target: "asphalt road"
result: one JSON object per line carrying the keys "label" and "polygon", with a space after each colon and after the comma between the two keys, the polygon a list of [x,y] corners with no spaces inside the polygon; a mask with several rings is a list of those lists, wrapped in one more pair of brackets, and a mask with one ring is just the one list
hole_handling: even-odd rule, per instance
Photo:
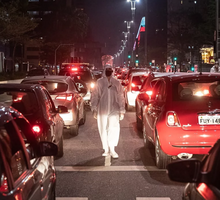
{"label": "asphalt road", "polygon": [[173,182],[169,180],[165,170],[160,170],[155,167],[154,152],[144,148],[142,136],[137,132],[134,112],[127,112],[123,121],[121,121],[121,131],[119,144],[116,148],[116,152],[120,155],[118,159],[113,159],[110,157],[102,157],[102,149],[97,127],[97,121],[93,118],[90,110],[88,110],[86,123],[80,127],[78,136],[74,137],[70,136],[67,129],[64,133],[64,155],[62,158],[55,160],[55,163],[57,175],[57,181],[56,192],[57,200],[181,200],[184,184]]}

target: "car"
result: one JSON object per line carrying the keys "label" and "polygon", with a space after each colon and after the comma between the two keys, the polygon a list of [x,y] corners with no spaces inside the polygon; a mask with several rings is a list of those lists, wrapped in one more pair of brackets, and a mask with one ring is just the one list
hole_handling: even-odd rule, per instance
{"label": "car", "polygon": [[41,76],[30,77],[26,78],[21,81],[22,84],[40,84],[44,86],[46,88],[50,95],[56,107],[60,105],[62,105],[68,108],[68,112],[66,113],[60,114],[60,115],[64,121],[64,128],[66,128],[70,130],[70,134],[75,136],[78,135],[79,131],[79,125],[83,125],[85,123],[86,119],[86,112],[85,103],[83,98],[86,94],[88,90],[81,88],[84,86],[80,87],[79,86],[79,81],[77,86],[74,80],[69,76],[64,76],[52,75],[47,77]]}
{"label": "car", "polygon": [[54,164],[54,156],[57,155],[58,149],[56,144],[46,141],[36,141],[35,134],[32,130],[32,126],[26,118],[22,114],[12,107],[2,103],[0,103],[0,178],[0,199],[5,200],[20,199],[24,200],[41,199],[48,199],[55,200],[56,174]]}
{"label": "car", "polygon": [[88,66],[87,64],[79,63],[63,63],[60,70],[59,75],[66,75],[74,77],[81,80],[86,83],[87,87],[88,90],[86,95],[83,98],[86,104],[86,105],[90,106],[90,102],[91,94],[92,91],[95,86],[96,79],[95,78],[91,70]]}
{"label": "car", "polygon": [[184,160],[173,162],[167,165],[167,173],[170,180],[183,183],[187,183],[183,191],[182,200],[220,200],[220,172],[219,168],[220,164],[220,139],[218,139],[207,155],[206,155],[200,160],[196,159]]}
{"label": "car", "polygon": [[131,111],[134,110],[135,106],[135,103],[137,95],[138,95],[142,85],[145,79],[147,78],[148,74],[148,73],[144,71],[145,72],[137,72],[131,73],[128,79],[128,80],[127,84],[124,84],[124,89],[125,103],[125,107],[127,111]]}
{"label": "car", "polygon": [[64,122],[60,115],[60,114],[69,112],[68,111],[67,107],[61,105],[56,109],[52,99],[51,99],[50,95],[44,86],[37,84],[12,84],[8,83],[6,84],[0,84],[0,102],[4,103],[9,106],[11,106],[23,114],[27,119],[30,123],[37,139],[37,140],[42,141],[48,141],[53,142],[58,145],[58,152],[57,157],[63,157],[63,136]]}
{"label": "car", "polygon": [[141,87],[140,91],[137,96],[135,102],[135,107],[136,121],[137,129],[140,133],[144,133],[142,132],[143,126],[143,111],[147,105],[148,103],[148,93],[149,95],[152,91],[152,87],[154,83],[153,79],[159,77],[166,76],[174,73],[170,73],[154,72],[150,72],[147,77],[144,81]]}
{"label": "car", "polygon": [[35,67],[37,68],[33,68],[28,71],[26,75],[26,77],[37,76],[41,75],[48,76],[50,75],[50,73],[48,69],[43,67]]}
{"label": "car", "polygon": [[174,159],[189,159],[196,156],[207,154],[216,141],[219,137],[220,123],[220,116],[219,114],[220,106],[219,102],[220,98],[220,74],[211,74],[206,72],[196,73],[180,73],[174,73],[166,76],[153,79],[155,82],[152,88],[152,92],[149,96],[147,105],[143,111],[143,136],[146,148],[154,147],[155,153],[156,166],[162,169]]}

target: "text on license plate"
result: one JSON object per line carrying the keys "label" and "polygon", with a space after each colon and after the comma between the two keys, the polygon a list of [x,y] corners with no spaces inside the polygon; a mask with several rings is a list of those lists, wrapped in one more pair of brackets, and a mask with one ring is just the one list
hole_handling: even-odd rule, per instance
{"label": "text on license plate", "polygon": [[199,124],[202,125],[207,125],[220,124],[220,116],[198,116]]}

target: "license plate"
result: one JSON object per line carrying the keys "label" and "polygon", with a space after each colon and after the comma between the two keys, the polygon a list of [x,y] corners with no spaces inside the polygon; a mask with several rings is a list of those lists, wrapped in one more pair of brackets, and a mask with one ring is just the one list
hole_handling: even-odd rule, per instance
{"label": "license plate", "polygon": [[198,116],[198,120],[200,125],[213,125],[220,124],[220,116]]}

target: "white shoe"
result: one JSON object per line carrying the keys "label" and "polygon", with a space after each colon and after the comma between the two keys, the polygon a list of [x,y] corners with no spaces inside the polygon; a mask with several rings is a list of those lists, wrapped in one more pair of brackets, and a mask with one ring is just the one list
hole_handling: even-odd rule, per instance
{"label": "white shoe", "polygon": [[119,158],[119,155],[115,152],[111,152],[110,154],[112,157],[113,158]]}
{"label": "white shoe", "polygon": [[105,156],[105,157],[109,155],[109,152],[105,152],[101,155],[104,156]]}

